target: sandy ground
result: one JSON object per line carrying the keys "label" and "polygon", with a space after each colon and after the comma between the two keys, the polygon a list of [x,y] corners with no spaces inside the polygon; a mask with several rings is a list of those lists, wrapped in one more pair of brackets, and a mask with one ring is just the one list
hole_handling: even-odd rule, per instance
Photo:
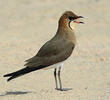
{"label": "sandy ground", "polygon": [[[110,100],[110,0],[52,0],[0,0],[0,100]],[[40,47],[56,33],[57,25],[58,20],[62,13],[67,10],[70,10],[76,13],[85,17],[84,22],[86,23],[83,25],[76,25],[75,31],[77,38],[77,45],[71,57],[66,61],[61,74],[64,89],[65,88],[72,88],[72,90],[62,92],[55,90],[55,86],[53,74],[53,70],[42,70],[38,71],[28,74],[9,82],[6,81],[6,78],[2,77],[6,73],[12,72],[24,67],[24,61],[29,58],[36,54]]]}

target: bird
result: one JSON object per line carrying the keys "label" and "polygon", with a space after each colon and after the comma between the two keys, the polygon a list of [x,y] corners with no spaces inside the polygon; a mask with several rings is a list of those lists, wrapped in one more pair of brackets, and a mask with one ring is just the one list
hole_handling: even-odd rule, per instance
{"label": "bird", "polygon": [[[55,66],[51,68],[55,68],[54,69],[54,75],[56,87],[55,89],[57,90],[64,91],[64,88],[62,87],[62,83],[60,75],[61,71],[61,69],[65,61],[69,58],[73,51],[76,45],[76,37],[74,31],[75,23],[80,24],[84,24],[84,22],[78,20],[81,18],[84,18],[81,16],[79,16],[74,13],[71,11],[65,11],[61,16],[59,19],[58,24],[58,28],[55,35],[40,48],[36,55],[29,59],[24,62],[26,62],[25,67],[15,72],[14,72],[4,75],[4,77],[10,77],[6,80],[9,81],[13,79],[21,76],[34,71],[42,69],[50,68],[52,67],[50,66]],[[58,83],[59,80],[59,84]],[[59,87],[57,86],[59,85]]]}

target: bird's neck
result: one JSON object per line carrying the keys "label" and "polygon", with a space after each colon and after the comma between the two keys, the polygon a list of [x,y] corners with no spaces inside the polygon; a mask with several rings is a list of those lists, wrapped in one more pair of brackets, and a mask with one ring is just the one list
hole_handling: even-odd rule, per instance
{"label": "bird's neck", "polygon": [[69,41],[74,42],[72,43],[76,44],[76,37],[74,32],[75,31],[69,28],[67,28],[63,26],[59,27],[58,26],[57,35],[58,35],[68,40]]}

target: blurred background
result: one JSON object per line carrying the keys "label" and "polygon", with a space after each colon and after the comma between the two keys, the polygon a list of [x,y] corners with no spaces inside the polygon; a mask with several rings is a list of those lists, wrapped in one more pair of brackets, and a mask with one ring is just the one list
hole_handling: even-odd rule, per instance
{"label": "blurred background", "polygon": [[[0,93],[1,95],[7,91],[37,91],[37,94],[19,95],[21,99],[34,97],[33,100],[36,100],[36,98],[41,99],[41,100],[46,99],[50,100],[51,98],[57,100],[68,100],[66,99],[73,100],[110,100],[110,0],[0,0],[0,66],[1,70],[0,71],[0,84],[1,88]],[[59,17],[67,10],[73,11],[75,13],[84,17],[85,25],[76,25],[75,32],[77,39],[77,45],[70,59],[66,62],[64,67],[62,71],[62,78],[64,86],[65,87],[71,86],[74,90],[60,94],[60,93],[54,90],[54,86],[53,71],[50,70],[46,71],[39,71],[34,73],[30,73],[30,74],[17,79],[9,83],[6,82],[6,78],[1,77],[6,73],[15,71],[23,67],[25,60],[35,55],[39,49],[43,44],[54,36],[57,30]],[[0,96],[1,100],[9,100],[10,97],[13,100],[18,100],[14,94],[8,96]],[[45,76],[45,80],[43,79]]]}

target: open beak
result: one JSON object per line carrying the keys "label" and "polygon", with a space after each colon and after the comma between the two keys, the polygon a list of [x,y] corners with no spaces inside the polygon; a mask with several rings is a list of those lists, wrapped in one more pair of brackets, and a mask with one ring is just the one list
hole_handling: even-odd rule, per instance
{"label": "open beak", "polygon": [[78,18],[85,18],[82,16],[78,16]]}
{"label": "open beak", "polygon": [[84,22],[80,21],[81,18],[85,18],[83,16],[79,16],[73,21],[76,23],[81,24],[79,23],[84,24]]}

